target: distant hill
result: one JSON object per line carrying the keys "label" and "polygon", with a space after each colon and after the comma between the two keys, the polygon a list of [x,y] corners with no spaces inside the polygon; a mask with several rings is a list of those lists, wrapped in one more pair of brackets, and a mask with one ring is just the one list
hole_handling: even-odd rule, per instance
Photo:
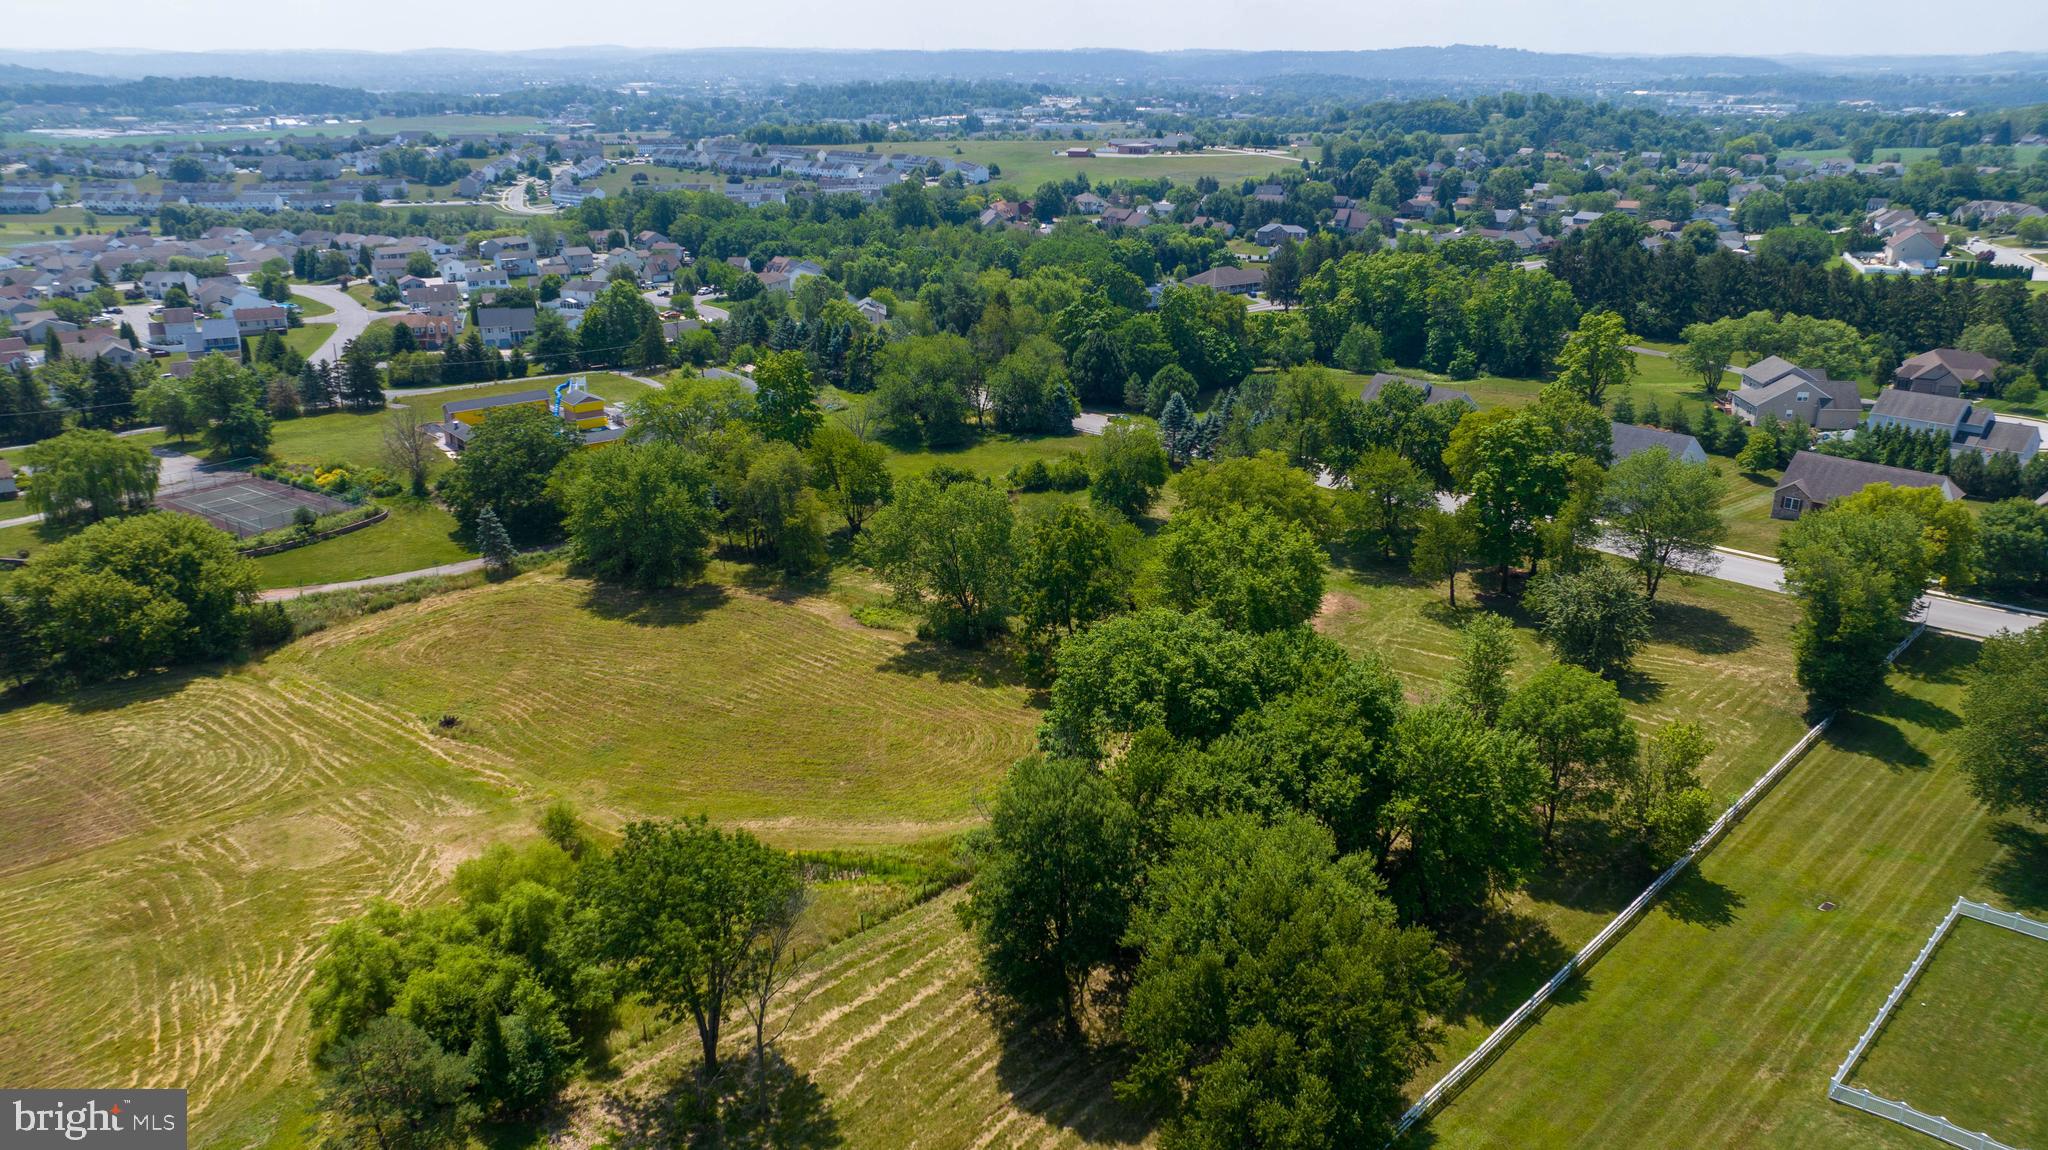
{"label": "distant hill", "polygon": [[0,63],[0,86],[30,84],[75,86],[103,83],[103,77],[79,72],[62,72],[43,68],[4,63]]}

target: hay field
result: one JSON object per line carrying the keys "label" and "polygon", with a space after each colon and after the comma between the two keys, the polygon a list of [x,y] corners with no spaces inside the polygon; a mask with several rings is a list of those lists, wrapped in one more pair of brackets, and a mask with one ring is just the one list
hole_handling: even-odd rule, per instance
{"label": "hay field", "polygon": [[524,827],[540,804],[566,796],[602,825],[645,815],[708,813],[789,847],[869,846],[932,840],[974,820],[973,796],[1029,745],[1036,718],[1026,693],[981,664],[933,653],[897,634],[862,629],[831,602],[712,589],[657,597],[595,592],[583,582],[539,572],[508,584],[460,591],[333,627],[248,666],[172,674],[0,710],[0,789],[10,797],[10,818],[0,822],[0,997],[32,1006],[0,1020],[0,1077],[28,1086],[85,1082],[191,1086],[196,1146],[263,1144],[300,1102],[305,992],[322,930],[377,895],[412,902],[436,896],[456,862]]}

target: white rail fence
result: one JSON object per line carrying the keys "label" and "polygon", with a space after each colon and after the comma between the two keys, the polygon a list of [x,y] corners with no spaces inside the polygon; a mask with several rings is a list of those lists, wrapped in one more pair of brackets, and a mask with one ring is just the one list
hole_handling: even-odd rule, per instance
{"label": "white rail fence", "polygon": [[1899,1003],[1906,996],[1959,917],[1971,918],[2048,942],[2048,924],[1959,897],[1927,940],[1918,955],[1895,986],[1829,1082],[1829,1099],[1898,1123],[1967,1150],[2016,1150],[1985,1133],[1966,1130],[1943,1117],[1927,1114],[1906,1103],[1881,1097],[1846,1082]]}
{"label": "white rail fence", "polygon": [[[1463,1089],[1518,1037],[1523,1027],[1543,1011],[1557,992],[1579,973],[1591,967],[1617,939],[1628,931],[1656,899],[1687,867],[1713,847],[1812,746],[1833,723],[1832,713],[1813,725],[1784,755],[1719,817],[1682,857],[1672,864],[1480,1043],[1476,1048],[1423,1093],[1399,1121],[1394,1135],[1397,1140]],[[1921,622],[1886,657],[1887,664],[1897,659],[1926,629]]]}

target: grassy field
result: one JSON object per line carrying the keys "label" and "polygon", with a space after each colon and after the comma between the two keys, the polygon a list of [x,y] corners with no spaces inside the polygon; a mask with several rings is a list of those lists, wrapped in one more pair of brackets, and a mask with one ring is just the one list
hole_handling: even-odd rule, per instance
{"label": "grassy field", "polygon": [[2016,1146],[2048,1145],[2048,942],[1976,920],[1960,917],[1853,1073],[1851,1083]]}
{"label": "grassy field", "polygon": [[355,281],[343,292],[364,307],[373,311],[402,311],[402,305],[397,303],[385,303],[377,301],[373,295],[375,285],[368,281]]}
{"label": "grassy field", "polygon": [[[1875,149],[1871,162],[1897,161],[1905,163],[1936,156],[1939,149],[1932,147],[1895,147]],[[1849,157],[1848,148],[1789,150],[1778,153],[1780,161],[1790,158],[1805,158],[1814,160]],[[2016,166],[2023,167],[2029,166],[2048,153],[2048,149],[2037,145],[2013,146]]]}
{"label": "grassy field", "polygon": [[458,524],[449,512],[430,502],[403,496],[378,500],[390,512],[386,519],[354,533],[256,559],[264,588],[299,586],[342,581],[397,573],[457,562],[475,554],[453,538]]}
{"label": "grassy field", "polygon": [[1744,472],[1731,460],[1716,457],[1712,462],[1721,481],[1723,493],[1717,505],[1728,531],[1724,546],[1775,557],[1779,543],[1791,521],[1772,518],[1770,514],[1780,473],[1775,470],[1754,475]]}
{"label": "grassy field", "polygon": [[[67,235],[75,235],[85,227],[85,209],[75,206],[55,208],[52,212],[30,215],[0,215],[0,249],[50,241],[57,238],[55,228],[62,225]],[[95,231],[110,231],[133,224],[136,216],[95,216]]]}
{"label": "grassy field", "polygon": [[283,338],[287,347],[304,358],[309,357],[323,345],[333,335],[337,325],[330,323],[306,323],[301,326],[287,331]]}
{"label": "grassy field", "polygon": [[1721,845],[1414,1141],[1439,1147],[1657,1146],[1662,1147],[1925,1147],[1926,1137],[1826,1100],[1825,1082],[1958,893],[2036,914],[2048,905],[2048,839],[2039,830],[1990,818],[1966,791],[1951,749],[1963,670],[1975,655],[1974,643],[1929,635],[1866,714],[1845,718]]}
{"label": "grassy field", "polygon": [[[1220,152],[1121,157],[1107,156],[1071,160],[1058,152],[1084,141],[964,141],[957,144],[960,159],[998,166],[1001,175],[992,177],[991,184],[1014,184],[1026,193],[1047,180],[1066,180],[1084,171],[1097,185],[1123,179],[1169,179],[1177,183],[1191,183],[1204,175],[1227,181],[1265,177],[1299,165],[1297,161],[1264,155]],[[943,157],[953,157],[955,145],[943,142],[919,147],[921,151]]]}
{"label": "grassy field", "polygon": [[294,293],[291,297],[291,301],[298,306],[301,316],[307,319],[312,319],[331,314],[335,310],[332,306],[320,300]]}
{"label": "grassy field", "polygon": [[1024,436],[992,435],[968,446],[957,448],[907,451],[891,448],[887,463],[892,473],[900,479],[922,474],[941,464],[961,468],[1001,483],[1011,468],[1034,459],[1050,461],[1069,454],[1085,454],[1093,438],[1077,434],[1069,436]]}
{"label": "grassy field", "polygon": [[562,795],[606,827],[636,816],[705,813],[789,847],[888,846],[950,835],[977,818],[973,799],[1033,740],[1030,695],[996,667],[855,624],[835,602],[792,595],[778,602],[721,586],[643,597],[544,573],[452,593],[332,627],[247,666],[166,674],[42,703],[0,706],[0,778],[15,816],[0,822],[0,993],[24,1006],[0,1030],[0,1061],[24,1084],[88,1081],[191,1086],[197,1147],[263,1144],[303,1098],[303,998],[322,928],[378,895],[413,903],[437,894],[453,865]]}

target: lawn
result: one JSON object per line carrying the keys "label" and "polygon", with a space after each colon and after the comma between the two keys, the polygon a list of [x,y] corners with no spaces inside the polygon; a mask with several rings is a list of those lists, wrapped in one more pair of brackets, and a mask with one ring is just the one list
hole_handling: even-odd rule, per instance
{"label": "lawn", "polygon": [[1085,159],[1068,159],[1060,152],[1084,141],[1032,140],[938,142],[917,146],[920,153],[995,165],[1001,170],[990,183],[1013,185],[1027,193],[1045,181],[1065,181],[1083,172],[1097,185],[1122,179],[1131,180],[1168,178],[1176,183],[1188,184],[1205,175],[1226,182],[1268,177],[1284,169],[1299,167],[1299,161],[1261,155],[1221,152],[1143,156],[1101,156]]}
{"label": "lawn", "polygon": [[1414,1141],[1438,1147],[1658,1146],[1889,1147],[1918,1150],[1932,1144],[1923,1135],[1826,1100],[1825,1083],[1941,916],[1958,894],[2038,915],[2048,904],[2048,834],[1988,816],[1968,793],[1952,748],[1963,672],[1976,653],[1973,642],[1925,636],[1866,715],[1848,716],[1714,851]]}
{"label": "lawn", "polygon": [[1078,434],[1066,436],[1017,436],[993,434],[971,444],[956,448],[904,450],[889,446],[888,467],[899,479],[922,474],[941,464],[964,469],[1001,483],[1011,468],[1034,459],[1050,461],[1069,454],[1085,454],[1094,438]]}
{"label": "lawn", "polygon": [[368,280],[355,282],[345,289],[344,293],[367,309],[382,312],[397,311],[402,309],[402,305],[397,303],[385,303],[377,301],[374,296],[375,285]]}
{"label": "lawn", "polygon": [[[13,557],[26,553],[32,555],[37,551],[74,533],[70,528],[54,528],[42,523],[30,523],[0,529],[0,555]],[[23,502],[17,501],[0,503],[0,519],[10,519],[31,513]]]}
{"label": "lawn", "polygon": [[2048,1146],[2048,942],[1973,919],[1959,918],[1852,1074],[1851,1083],[2016,1146]]}
{"label": "lawn", "polygon": [[1782,473],[1776,469],[1755,475],[1745,472],[1731,460],[1716,457],[1712,461],[1724,491],[1716,505],[1729,532],[1722,543],[1728,547],[1775,558],[1779,542],[1792,521],[1776,519],[1771,516],[1776,485]]}
{"label": "lawn", "polygon": [[[75,205],[55,208],[51,212],[31,215],[0,215],[0,249],[56,240],[55,227],[62,226],[68,236],[77,234],[85,228],[86,210]],[[132,225],[137,217],[129,216],[95,216],[94,231],[107,232]]]}
{"label": "lawn", "polygon": [[387,518],[369,527],[325,541],[256,559],[264,589],[343,581],[404,572],[456,562],[472,557],[474,553],[452,537],[458,526],[451,513],[427,501],[404,496],[377,500],[390,512]]}
{"label": "lawn", "polygon": [[331,314],[335,308],[320,300],[294,293],[291,297],[291,302],[298,306],[302,318],[311,319]]}
{"label": "lawn", "polygon": [[330,323],[306,323],[285,333],[283,339],[287,347],[303,358],[310,358],[335,332],[337,325]]}
{"label": "lawn", "polygon": [[774,601],[725,586],[639,596],[544,572],[431,598],[334,626],[250,664],[153,676],[45,702],[0,705],[0,779],[14,816],[0,822],[0,995],[20,1006],[0,1031],[0,1061],[24,1087],[94,1080],[191,1087],[197,1147],[260,1145],[282,1132],[304,1100],[305,989],[322,929],[379,896],[414,904],[438,895],[452,866],[564,796],[607,828],[636,817],[704,813],[788,847],[885,847],[946,837],[978,819],[975,800],[1031,742],[1037,712],[1001,666],[858,625],[834,602],[794,594]]}

